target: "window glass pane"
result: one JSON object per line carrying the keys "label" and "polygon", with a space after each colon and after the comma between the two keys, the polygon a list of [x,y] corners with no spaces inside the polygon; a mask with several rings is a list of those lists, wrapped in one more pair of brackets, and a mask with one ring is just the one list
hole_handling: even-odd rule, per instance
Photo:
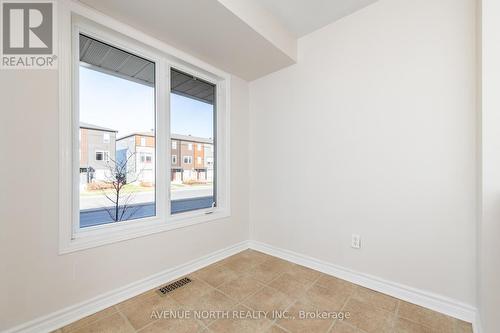
{"label": "window glass pane", "polygon": [[209,208],[215,205],[215,152],[214,148],[215,140],[215,121],[216,111],[214,102],[215,98],[215,85],[193,77],[177,70],[171,69],[171,119],[172,161],[170,178],[171,182],[171,214]]}
{"label": "window glass pane", "polygon": [[79,186],[80,228],[148,217],[156,215],[155,198],[155,76],[155,63],[88,37],[80,34],[79,39],[80,50],[79,75],[79,157]]}

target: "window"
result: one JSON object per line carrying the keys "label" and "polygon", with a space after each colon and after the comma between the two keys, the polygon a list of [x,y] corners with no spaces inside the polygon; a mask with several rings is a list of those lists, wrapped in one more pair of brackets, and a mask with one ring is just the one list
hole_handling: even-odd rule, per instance
{"label": "window", "polygon": [[141,153],[140,155],[140,159],[142,163],[151,163],[152,161],[152,154],[148,153]]}
{"label": "window", "polygon": [[[109,152],[105,151],[96,151],[95,156],[95,160],[98,161],[104,161],[109,162],[110,159]],[[80,152],[80,149],[79,150]]]}
{"label": "window", "polygon": [[[141,136],[141,147],[136,148],[129,144],[125,135],[136,132],[149,132],[154,138],[155,132],[155,63],[112,45],[80,33],[79,38],[79,61],[78,66],[79,106],[77,115],[81,125],[89,130],[88,139],[80,142],[81,150],[86,151],[105,146],[110,151],[96,150],[95,163],[81,159],[78,168],[87,168],[87,174],[79,175],[79,227],[83,229],[106,224],[118,223],[155,216],[155,175],[154,168],[144,168],[142,164],[152,164],[152,157],[155,152],[155,148],[146,147],[146,138]],[[105,66],[113,66],[118,61],[124,64],[118,71],[111,71]],[[116,131],[118,139],[115,144],[111,145],[110,131]],[[140,160],[141,164],[134,163],[136,159]]]}
{"label": "window", "polygon": [[[64,27],[59,64],[61,78],[59,82],[60,104],[59,116],[60,154],[60,216],[59,221],[60,253],[65,253],[223,218],[230,215],[228,121],[230,75],[196,60],[193,65],[168,53],[171,49],[158,45],[149,45],[139,41],[141,34],[132,28],[127,28],[127,36],[117,32],[121,26],[112,20],[93,23],[79,4],[60,8],[71,20],[72,27]],[[118,197],[114,187],[117,183],[119,188]],[[166,92],[163,87],[171,87]]]}
{"label": "window", "polygon": [[[216,110],[214,100],[216,93],[215,85],[173,68],[171,72],[171,94],[170,99],[171,103],[170,112],[171,135],[191,137],[202,142],[214,142],[215,132]],[[201,152],[204,144],[196,143],[197,149],[195,153],[197,164],[193,165],[193,155],[183,155],[182,188],[171,186],[171,214],[177,214],[215,207],[217,202],[214,185],[216,178],[216,173],[213,165],[205,171],[202,162]],[[187,151],[193,151],[193,143],[187,142]],[[213,156],[213,151],[207,154]]]}

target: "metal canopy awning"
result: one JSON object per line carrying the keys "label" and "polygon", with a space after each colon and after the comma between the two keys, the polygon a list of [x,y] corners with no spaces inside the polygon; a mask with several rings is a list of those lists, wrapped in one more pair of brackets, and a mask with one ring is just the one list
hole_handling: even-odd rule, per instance
{"label": "metal canopy awning", "polygon": [[92,69],[96,70],[150,86],[154,86],[155,78],[154,63],[150,61],[119,49],[81,34],[79,42],[80,48],[80,60],[83,64]]}
{"label": "metal canopy awning", "polygon": [[182,72],[172,68],[171,73],[171,90],[172,92],[186,97],[193,98],[200,101],[214,105],[215,85],[196,78],[188,74]]}
{"label": "metal canopy awning", "polygon": [[[79,44],[80,60],[82,65],[94,70],[142,84],[153,87],[155,82],[155,64],[151,61],[119,49],[107,44],[84,35],[80,34]],[[171,70],[171,92],[210,104],[214,104],[215,85],[196,78],[190,75],[174,69]]]}

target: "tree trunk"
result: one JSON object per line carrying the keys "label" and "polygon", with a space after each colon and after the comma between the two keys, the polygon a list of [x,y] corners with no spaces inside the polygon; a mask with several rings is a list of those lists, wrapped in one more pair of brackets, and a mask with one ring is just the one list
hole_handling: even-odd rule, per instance
{"label": "tree trunk", "polygon": [[119,218],[119,190],[117,190],[116,192],[116,196],[115,213],[115,222],[118,222]]}

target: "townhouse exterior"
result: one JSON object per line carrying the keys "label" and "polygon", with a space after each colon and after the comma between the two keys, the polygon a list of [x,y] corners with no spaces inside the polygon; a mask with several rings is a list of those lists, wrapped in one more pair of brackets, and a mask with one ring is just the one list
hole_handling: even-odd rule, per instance
{"label": "townhouse exterior", "polygon": [[[178,183],[192,181],[213,181],[213,140],[197,137],[182,135],[172,134],[171,141],[171,181]],[[154,181],[155,151],[155,138],[153,133],[148,132],[146,133],[133,133],[124,137],[117,139],[116,144],[116,153],[118,162],[122,163],[127,160],[128,176],[131,181],[138,181],[146,183]]]}
{"label": "townhouse exterior", "polygon": [[89,183],[95,180],[98,181],[104,181],[106,178],[106,171],[109,170],[108,166],[110,161],[116,160],[116,139],[117,131],[113,129],[103,127],[81,122],[80,125],[79,137],[80,149],[79,148],[80,161],[79,165],[80,171],[80,183]]}
{"label": "townhouse exterior", "polygon": [[[128,181],[138,181],[144,183],[154,183],[155,149],[155,138],[152,132],[133,133],[117,139],[117,130],[81,122],[79,136],[80,152],[80,183],[84,184],[96,181],[106,181],[110,166],[114,163],[127,163]],[[171,182],[178,183],[193,181],[213,181],[214,175],[214,151],[213,140],[204,138],[185,135],[172,134],[171,141]]]}
{"label": "townhouse exterior", "polygon": [[205,144],[204,147],[204,164],[205,168],[207,171],[207,181],[212,182],[214,178],[214,145],[215,144],[211,143],[209,144]]}
{"label": "townhouse exterior", "polygon": [[[172,134],[171,139],[171,166],[171,181],[174,182],[197,181],[213,181],[213,140],[204,138],[184,135]],[[207,164],[207,158],[211,158],[211,163]]]}
{"label": "townhouse exterior", "polygon": [[117,159],[119,164],[127,163],[127,182],[133,182],[138,181],[147,185],[154,183],[155,151],[155,139],[153,133],[147,132],[142,133],[133,133],[118,139],[116,143]]}

